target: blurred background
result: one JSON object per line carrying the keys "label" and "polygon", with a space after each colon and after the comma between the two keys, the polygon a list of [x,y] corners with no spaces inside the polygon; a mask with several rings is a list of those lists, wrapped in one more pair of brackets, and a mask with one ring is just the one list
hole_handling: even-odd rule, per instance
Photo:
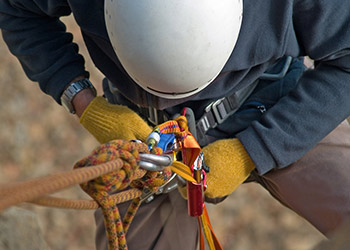
{"label": "blurred background", "polygon": [[[0,185],[47,175],[72,169],[74,163],[88,154],[98,145],[94,138],[80,126],[78,119],[74,116],[69,114],[50,97],[42,93],[37,84],[27,79],[17,59],[10,54],[2,39],[0,41]],[[229,198],[219,205],[208,205],[209,213],[214,230],[225,250],[310,250],[325,238],[307,222],[294,213],[277,202],[262,188],[254,183],[241,185]],[[94,249],[94,239],[95,227],[93,215],[93,211],[75,210],[65,210],[28,205],[21,206],[33,212],[38,216],[44,239],[52,250],[83,250]],[[91,79],[97,88],[99,94],[102,94],[100,83],[103,77],[96,69],[90,60],[85,47],[82,42],[81,34],[71,17],[61,19],[67,24],[68,30],[74,34],[75,40],[79,45],[81,53],[85,56],[87,69],[91,72]],[[56,194],[56,196],[68,198],[89,198],[78,186]]]}

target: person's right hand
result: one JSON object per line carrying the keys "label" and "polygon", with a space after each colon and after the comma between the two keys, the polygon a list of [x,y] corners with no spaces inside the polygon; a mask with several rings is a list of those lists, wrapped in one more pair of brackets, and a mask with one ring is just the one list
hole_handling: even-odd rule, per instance
{"label": "person's right hand", "polygon": [[105,143],[115,139],[122,139],[127,140],[138,139],[144,142],[148,136],[152,131],[151,127],[137,114],[126,106],[111,104],[106,101],[103,97],[95,97],[86,108],[80,118],[80,123],[101,143]]}

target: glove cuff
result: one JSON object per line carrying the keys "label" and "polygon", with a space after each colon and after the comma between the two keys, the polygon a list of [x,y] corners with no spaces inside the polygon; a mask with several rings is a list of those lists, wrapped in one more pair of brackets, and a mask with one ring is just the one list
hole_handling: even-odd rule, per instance
{"label": "glove cuff", "polygon": [[249,175],[252,170],[255,169],[255,165],[254,163],[247,152],[244,147],[238,139],[233,139],[232,142],[233,147],[235,151],[234,150],[236,158],[237,156],[237,161],[241,163],[244,167],[245,166],[246,173],[244,173]]}
{"label": "glove cuff", "polygon": [[80,123],[101,143],[105,143],[113,139],[125,139],[123,140],[139,139],[144,141],[152,130],[142,118],[126,106],[111,104],[106,101],[103,97],[95,97],[90,103],[84,111],[80,119]]}
{"label": "glove cuff", "polygon": [[205,195],[210,198],[224,197],[230,194],[241,184],[246,180],[255,166],[248,153],[238,139],[226,139],[222,140],[219,140],[203,148],[204,158],[206,164],[211,167],[210,171],[207,175],[207,188]]}
{"label": "glove cuff", "polygon": [[113,122],[110,118],[111,115],[116,116],[115,112],[113,112],[111,107],[109,103],[102,97],[95,97],[90,103],[84,111],[80,118],[80,122],[83,126],[86,129],[101,143],[107,142],[112,131],[114,126]]}

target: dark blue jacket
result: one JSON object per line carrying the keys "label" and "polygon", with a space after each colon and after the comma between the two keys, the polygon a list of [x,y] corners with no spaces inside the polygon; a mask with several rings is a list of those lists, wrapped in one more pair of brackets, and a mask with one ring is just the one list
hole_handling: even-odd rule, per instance
{"label": "dark blue jacket", "polygon": [[315,0],[244,0],[244,11],[242,29],[236,46],[229,60],[216,80],[198,94],[185,100],[167,100],[149,95],[140,89],[130,78],[122,68],[110,44],[104,22],[103,0],[0,0],[0,26],[4,39],[12,53],[17,56],[29,78],[39,83],[42,90],[59,102],[60,95],[68,83],[78,75],[87,74],[84,69],[84,59],[78,53],[78,46],[72,42],[72,35],[65,32],[65,27],[58,18],[72,13],[81,29],[87,47],[96,67],[114,83],[124,95],[134,102],[145,106],[149,105],[162,109],[183,102],[197,102],[219,98],[254,81],[274,62],[285,55],[296,57],[306,55],[315,60],[316,65],[315,69],[306,71],[299,80],[297,87],[281,99],[258,120],[253,122],[249,127],[237,135],[255,163],[261,175],[272,169],[285,167],[300,158],[350,114],[350,1],[336,0],[329,1]]}

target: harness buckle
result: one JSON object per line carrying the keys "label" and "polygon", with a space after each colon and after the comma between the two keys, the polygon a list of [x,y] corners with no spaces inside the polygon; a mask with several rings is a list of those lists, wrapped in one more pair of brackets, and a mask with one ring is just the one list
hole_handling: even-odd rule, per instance
{"label": "harness buckle", "polygon": [[153,107],[148,107],[148,121],[152,123],[152,125],[156,126],[157,124],[158,126],[158,114],[157,109],[156,109]]}
{"label": "harness buckle", "polygon": [[292,59],[294,59],[290,56],[287,56],[284,61],[283,67],[281,68],[280,72],[274,73],[268,73],[266,72],[262,74],[259,78],[261,80],[277,81],[280,80],[285,77],[286,73],[287,74],[290,67],[292,63]]}
{"label": "harness buckle", "polygon": [[224,103],[225,97],[224,97],[210,103],[205,109],[205,113],[208,113],[212,111],[213,117],[214,115],[215,120],[213,124],[209,124],[208,120],[204,121],[203,122],[204,127],[207,128],[204,130],[208,130],[210,128],[214,128],[218,125],[225,121],[227,117],[229,114],[229,112],[227,112]]}
{"label": "harness buckle", "polygon": [[213,102],[211,105],[211,108],[213,112],[217,124],[214,125],[216,126],[221,123],[225,120],[226,120],[228,113],[226,110],[223,102],[225,98],[222,98],[218,100]]}
{"label": "harness buckle", "polygon": [[166,111],[162,110],[158,110],[155,108],[150,106],[148,107],[142,108],[139,106],[138,105],[139,110],[139,114],[140,113],[146,117],[147,117],[147,120],[154,126],[156,126],[168,120],[169,120],[169,116]]}
{"label": "harness buckle", "polygon": [[210,128],[214,128],[218,125],[222,123],[226,120],[228,116],[231,112],[226,110],[224,102],[226,98],[227,97],[224,97],[212,102],[204,108],[204,113],[201,118],[199,118],[196,125],[196,130],[197,140],[201,146],[207,144],[206,141],[205,137],[206,133]]}

